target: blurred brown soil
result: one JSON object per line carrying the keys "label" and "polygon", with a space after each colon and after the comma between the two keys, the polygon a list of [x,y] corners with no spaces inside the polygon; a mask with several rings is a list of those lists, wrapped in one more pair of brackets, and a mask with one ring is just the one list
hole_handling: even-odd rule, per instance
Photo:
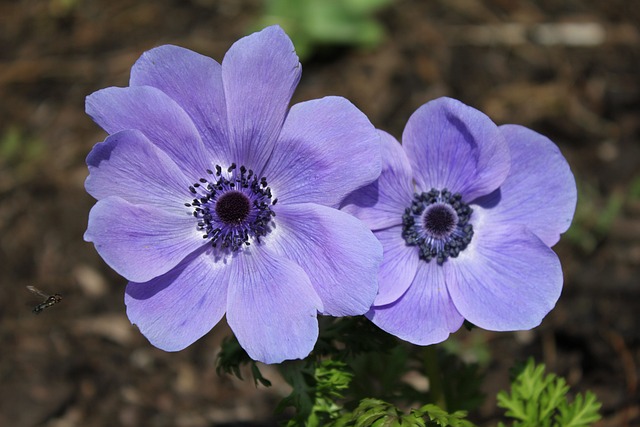
{"label": "blurred brown soil", "polygon": [[[81,240],[93,200],[84,192],[85,156],[105,135],[84,113],[84,97],[102,87],[127,85],[129,68],[143,51],[166,42],[184,46],[221,60],[226,49],[247,30],[261,9],[258,0],[68,0],[3,0],[0,11],[0,144],[17,137],[20,145],[0,160],[0,426],[172,426],[199,427],[241,422],[272,423],[275,404],[287,391],[272,367],[264,372],[276,384],[269,390],[214,373],[216,353],[228,329],[223,324],[188,349],[178,353],[166,353],[152,347],[127,321],[123,302],[124,280],[107,268],[91,245]],[[325,48],[307,62],[294,102],[329,95],[344,95],[361,108],[375,125],[399,136],[409,115],[424,102],[442,95],[453,96],[486,112],[496,123],[518,123],[532,128],[554,139],[568,159],[581,187],[581,216],[576,231],[557,245],[567,282],[557,307],[536,330],[520,334],[479,332],[492,356],[486,387],[490,399],[474,417],[480,425],[496,425],[495,392],[506,385],[509,366],[531,354],[568,380],[577,392],[592,389],[603,403],[603,427],[640,425],[640,321],[640,73],[640,2],[617,0],[514,0],[398,0],[379,15],[389,35],[377,49]],[[34,301],[25,286],[63,294],[65,300],[38,316],[30,312]],[[468,333],[456,336],[463,344],[471,339]]]}

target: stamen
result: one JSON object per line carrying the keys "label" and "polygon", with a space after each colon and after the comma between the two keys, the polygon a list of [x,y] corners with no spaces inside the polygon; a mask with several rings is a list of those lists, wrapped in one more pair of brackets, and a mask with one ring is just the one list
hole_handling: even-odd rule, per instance
{"label": "stamen", "polygon": [[210,169],[205,170],[208,175],[215,175],[214,179],[201,178],[195,183],[188,187],[190,192],[197,196],[189,203],[185,203],[185,207],[193,207],[193,216],[197,219],[196,226],[203,234],[203,239],[209,239],[213,248],[220,248],[234,252],[239,250],[243,245],[250,245],[251,241],[255,240],[260,244],[260,238],[267,235],[271,228],[271,218],[275,217],[275,213],[271,207],[276,204],[277,198],[272,200],[272,191],[268,186],[266,177],[258,178],[253,171],[242,165],[238,168],[235,162],[225,169],[226,173],[223,177],[223,167],[215,164],[215,172]]}
{"label": "stamen", "polygon": [[406,208],[402,218],[403,224],[402,236],[408,246],[417,246],[419,250],[419,258],[427,262],[435,258],[438,265],[442,265],[446,259],[457,257],[469,244],[473,236],[473,228],[469,221],[473,210],[463,201],[459,193],[453,194],[446,189],[439,191],[433,188],[428,192],[416,193],[410,206]]}

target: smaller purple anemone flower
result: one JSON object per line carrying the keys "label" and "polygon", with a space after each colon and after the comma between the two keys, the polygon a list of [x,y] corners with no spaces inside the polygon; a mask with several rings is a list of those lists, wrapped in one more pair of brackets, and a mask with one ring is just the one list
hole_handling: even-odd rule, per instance
{"label": "smaller purple anemone flower", "polygon": [[486,115],[454,99],[441,98],[423,105],[410,118],[404,131],[401,145],[391,136],[382,132],[383,171],[377,181],[351,194],[342,207],[368,224],[383,245],[384,258],[379,275],[379,293],[367,317],[384,330],[412,343],[426,345],[441,342],[460,327],[465,319],[484,329],[502,331],[530,329],[538,325],[559,299],[563,282],[562,271],[557,255],[550,249],[571,223],[577,201],[575,181],[566,161],[556,146],[547,138],[529,129],[515,125],[496,126]]}
{"label": "smaller purple anemone flower", "polygon": [[329,97],[288,106],[302,71],[291,40],[275,25],[237,41],[228,51],[222,63],[177,46],[162,46],[145,53],[133,66],[129,87],[102,89],[87,98],[86,111],[110,136],[95,146],[87,158],[90,173],[85,189],[98,200],[91,212],[85,237],[113,269],[130,281],[126,289],[127,316],[155,346],[169,352],[184,349],[212,329],[224,316],[242,346],[254,360],[271,363],[308,356],[318,337],[317,313],[335,316],[358,315],[368,311],[377,293],[377,272],[382,259],[382,247],[365,224],[337,208],[348,193],[374,181],[380,174],[379,135],[363,113],[342,97]]}

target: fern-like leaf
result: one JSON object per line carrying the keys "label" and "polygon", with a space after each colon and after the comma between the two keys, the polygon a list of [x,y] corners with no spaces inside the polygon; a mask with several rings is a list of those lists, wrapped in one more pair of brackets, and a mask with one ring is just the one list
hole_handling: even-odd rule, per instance
{"label": "fern-like leaf", "polygon": [[[545,375],[545,368],[543,364],[537,365],[530,359],[520,374],[513,380],[510,393],[502,391],[497,396],[498,406],[506,410],[506,416],[514,419],[512,427],[587,427],[600,419],[599,410],[601,405],[596,399],[595,395],[589,392],[584,397],[579,393],[571,404],[567,398],[569,387],[564,379],[552,374]],[[507,427],[502,422],[498,427]]]}

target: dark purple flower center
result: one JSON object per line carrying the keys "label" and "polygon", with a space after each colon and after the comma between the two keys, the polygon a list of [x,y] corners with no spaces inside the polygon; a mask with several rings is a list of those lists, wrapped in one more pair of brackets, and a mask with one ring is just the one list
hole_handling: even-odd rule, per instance
{"label": "dark purple flower center", "polygon": [[453,194],[446,189],[441,190],[432,189],[428,192],[416,193],[410,206],[406,208],[403,217],[403,228],[402,235],[407,245],[419,247],[419,258],[427,262],[434,259],[441,266],[447,258],[458,256],[460,252],[466,248],[473,236],[473,228],[469,221],[473,210],[462,201],[459,193]]}
{"label": "dark purple flower center", "polygon": [[260,238],[269,232],[271,219],[276,215],[271,207],[277,203],[277,199],[272,199],[272,194],[265,177],[258,178],[251,169],[242,166],[238,169],[234,162],[225,171],[220,165],[215,165],[215,171],[207,170],[209,178],[201,178],[198,183],[194,183],[188,190],[196,197],[189,203],[185,203],[185,206],[193,208],[193,215],[197,220],[197,229],[203,232],[203,239],[209,239],[213,247],[228,248],[232,251],[237,251],[244,245],[250,245],[251,241],[255,240],[260,244]]}
{"label": "dark purple flower center", "polygon": [[433,204],[425,209],[422,218],[424,229],[431,235],[440,239],[445,238],[450,235],[459,220],[456,213],[448,204]]}
{"label": "dark purple flower center", "polygon": [[221,221],[230,225],[243,223],[241,222],[246,219],[250,211],[251,206],[249,198],[239,191],[229,191],[218,198],[218,200],[215,206],[215,211]]}

